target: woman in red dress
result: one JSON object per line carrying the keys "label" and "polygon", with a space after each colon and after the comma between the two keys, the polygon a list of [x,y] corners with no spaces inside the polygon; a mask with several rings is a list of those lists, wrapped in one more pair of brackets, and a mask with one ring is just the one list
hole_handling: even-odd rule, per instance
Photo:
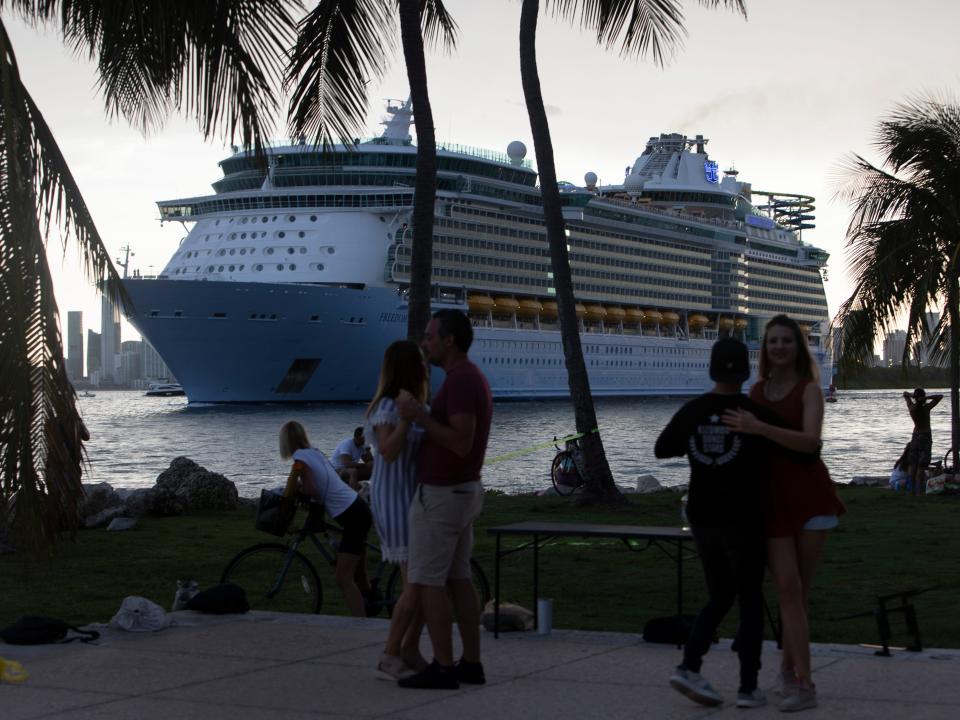
{"label": "woman in red dress", "polygon": [[782,427],[764,423],[746,410],[729,410],[724,416],[724,423],[736,431],[764,436],[780,447],[770,451],[764,494],[764,513],[767,537],[768,563],[776,585],[782,622],[783,646],[780,685],[782,697],[781,710],[790,711],[812,708],[818,703],[811,675],[807,610],[815,569],[821,557],[828,531],[838,524],[838,517],[845,509],[836,492],[826,467],[819,456],[824,408],[824,397],[818,381],[818,369],[812,358],[805,338],[797,322],[785,315],[777,315],[768,322],[762,344],[759,367],[759,381],[751,388],[750,399],[774,411],[783,421]]}

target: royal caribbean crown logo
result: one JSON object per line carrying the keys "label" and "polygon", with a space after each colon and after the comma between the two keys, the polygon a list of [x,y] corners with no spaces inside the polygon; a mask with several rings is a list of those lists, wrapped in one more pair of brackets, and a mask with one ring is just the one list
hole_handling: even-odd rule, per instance
{"label": "royal caribbean crown logo", "polygon": [[711,183],[719,183],[719,170],[718,163],[714,161],[704,161],[704,170],[707,181]]}

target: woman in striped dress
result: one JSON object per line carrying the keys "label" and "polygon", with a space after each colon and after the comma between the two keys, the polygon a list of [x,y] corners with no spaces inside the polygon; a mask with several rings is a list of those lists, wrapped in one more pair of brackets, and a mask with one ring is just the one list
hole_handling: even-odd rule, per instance
{"label": "woman in striped dress", "polygon": [[384,560],[400,564],[405,588],[394,608],[384,653],[378,665],[378,673],[389,679],[396,679],[412,671],[420,671],[426,664],[418,650],[422,624],[419,618],[419,612],[406,588],[406,566],[408,547],[408,516],[416,485],[416,459],[423,432],[422,427],[401,418],[396,408],[395,399],[401,390],[406,390],[424,403],[428,392],[428,372],[420,349],[414,342],[403,340],[392,343],[385,352],[377,391],[367,410],[365,433],[374,451],[374,464],[370,487],[370,502]]}

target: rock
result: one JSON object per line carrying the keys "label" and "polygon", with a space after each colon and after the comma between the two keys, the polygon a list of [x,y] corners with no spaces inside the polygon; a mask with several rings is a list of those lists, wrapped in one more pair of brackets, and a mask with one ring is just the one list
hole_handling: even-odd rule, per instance
{"label": "rock", "polygon": [[252,509],[258,507],[259,500],[255,498],[239,497],[238,500],[238,508],[248,508]]}
{"label": "rock", "polygon": [[666,487],[666,489],[678,494],[682,494],[687,492],[689,488],[689,483],[682,483]]}
{"label": "rock", "polygon": [[617,489],[623,494],[631,494],[636,492],[635,488],[629,486],[617,485]]}
{"label": "rock", "polygon": [[168,487],[157,487],[153,489],[153,496],[149,508],[149,513],[153,515],[164,516],[172,516],[181,515],[185,509],[185,501],[175,491]]}
{"label": "rock", "polygon": [[141,488],[132,491],[128,494],[125,500],[125,504],[126,514],[137,517],[150,514],[154,511],[152,509],[156,494],[156,488]]}
{"label": "rock", "polygon": [[856,476],[851,479],[850,485],[867,486],[885,486],[889,484],[890,480],[889,476]]}
{"label": "rock", "polygon": [[87,516],[83,521],[83,525],[88,528],[95,528],[106,524],[114,518],[124,513],[124,507],[118,506],[109,507],[96,514]]}
{"label": "rock", "polygon": [[138,521],[136,518],[124,517],[115,517],[110,522],[106,529],[109,531],[121,531],[133,529],[137,525]]}
{"label": "rock", "polygon": [[665,489],[657,479],[652,475],[647,474],[638,476],[636,483],[636,492],[643,494],[654,493],[659,492]]}
{"label": "rock", "polygon": [[228,510],[238,508],[238,494],[235,484],[223,475],[209,471],[186,457],[177,457],[171,463],[170,467],[157,478],[157,490],[169,489],[181,499],[186,510]]}
{"label": "rock", "polygon": [[79,508],[79,516],[80,522],[88,527],[93,527],[86,524],[87,518],[98,515],[108,508],[119,507],[123,505],[120,497],[110,484],[105,483],[83,485],[85,496]]}

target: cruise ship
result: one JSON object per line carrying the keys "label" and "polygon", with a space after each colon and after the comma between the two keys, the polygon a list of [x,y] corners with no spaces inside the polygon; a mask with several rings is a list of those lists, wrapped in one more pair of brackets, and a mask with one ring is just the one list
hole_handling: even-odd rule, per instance
{"label": "cruise ship", "polygon": [[[188,230],[160,275],[124,280],[135,307],[129,319],[164,359],[192,402],[277,402],[364,401],[373,395],[385,345],[405,336],[412,236],[411,219],[416,153],[409,131],[413,120],[410,102],[390,101],[381,136],[322,151],[301,141],[270,148],[266,165],[240,150],[221,162],[222,177],[213,183],[214,194],[159,202],[161,222],[180,222]],[[728,333],[747,341],[754,363],[765,320],[783,311],[799,320],[827,383],[832,363],[825,343],[829,319],[823,284],[827,253],[801,240],[803,230],[812,227],[813,197],[756,190],[707,156],[705,137],[664,134],[650,139],[619,185],[598,185],[595,173],[586,173],[583,186],[561,184],[580,334],[594,396],[691,395],[707,388],[710,345]],[[483,369],[497,398],[564,397],[568,390],[538,179],[521,143],[513,141],[505,154],[461,146],[439,144],[433,256],[433,305],[467,311],[476,329],[471,357]]]}

